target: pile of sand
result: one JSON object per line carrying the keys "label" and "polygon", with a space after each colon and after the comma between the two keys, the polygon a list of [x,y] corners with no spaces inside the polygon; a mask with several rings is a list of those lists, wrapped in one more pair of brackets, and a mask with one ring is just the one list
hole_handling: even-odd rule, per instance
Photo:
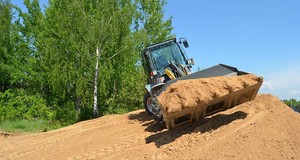
{"label": "pile of sand", "polygon": [[224,77],[226,76],[220,77],[205,78],[197,79],[185,80],[179,81],[170,85],[158,98],[158,103],[159,101],[161,107],[168,113],[174,113],[185,109],[199,106],[202,104],[206,104],[213,99],[217,97],[223,96],[227,94],[247,87],[256,84],[262,80],[262,78],[257,76],[253,74],[247,74],[249,75],[236,76]]}
{"label": "pile of sand", "polygon": [[18,159],[22,160],[41,159],[111,159],[208,159],[279,159],[299,159],[300,155],[300,114],[292,110],[277,98],[271,95],[258,95],[254,101],[247,102],[230,109],[205,118],[203,122],[199,122],[182,125],[177,127],[173,131],[163,130],[158,130],[152,118],[142,110],[135,111],[127,114],[119,115],[109,115],[97,119],[81,122],[74,125],[45,133],[25,134],[6,136],[0,133],[0,159]]}

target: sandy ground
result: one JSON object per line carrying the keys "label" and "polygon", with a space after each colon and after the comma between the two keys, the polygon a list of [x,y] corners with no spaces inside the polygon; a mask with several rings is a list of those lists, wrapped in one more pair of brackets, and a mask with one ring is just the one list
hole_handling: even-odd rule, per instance
{"label": "sandy ground", "polygon": [[81,122],[74,125],[53,131],[42,133],[19,135],[0,134],[0,159],[76,159],[281,159],[300,159],[300,114],[293,111],[275,97],[268,95],[258,95],[254,101],[245,103],[228,110],[206,118],[202,122],[198,122],[179,126],[173,130],[169,131],[154,123],[151,117],[146,114],[143,110],[139,110],[123,115],[111,115],[88,121]]}

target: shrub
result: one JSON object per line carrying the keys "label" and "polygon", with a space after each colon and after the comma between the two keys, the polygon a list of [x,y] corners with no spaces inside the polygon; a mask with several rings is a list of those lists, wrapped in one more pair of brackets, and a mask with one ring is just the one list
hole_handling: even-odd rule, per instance
{"label": "shrub", "polygon": [[46,101],[38,94],[32,94],[28,93],[23,89],[9,89],[4,92],[5,93],[0,92],[0,121],[11,120],[16,120],[21,119],[32,120],[41,119],[48,120],[52,120],[55,116],[52,110],[48,107],[47,108]]}

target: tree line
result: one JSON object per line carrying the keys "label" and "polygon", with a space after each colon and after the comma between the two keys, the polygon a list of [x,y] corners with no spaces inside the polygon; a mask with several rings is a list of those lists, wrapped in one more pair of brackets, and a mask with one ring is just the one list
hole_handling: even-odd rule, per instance
{"label": "tree line", "polygon": [[142,68],[138,68],[134,65],[139,58],[141,51],[146,45],[164,40],[171,37],[172,26],[170,18],[164,19],[164,7],[166,3],[164,0],[92,0],[88,1],[78,0],[50,0],[45,10],[41,8],[38,0],[23,0],[28,11],[24,11],[7,0],[0,0],[0,117],[0,121],[23,119],[33,120],[37,119],[54,120],[69,124],[78,121],[113,113],[123,113],[140,108],[144,91],[145,77]]}
{"label": "tree line", "polygon": [[297,100],[293,98],[291,99],[287,100],[289,99],[284,99],[283,102],[294,110],[298,112],[300,112],[300,101],[297,101]]}

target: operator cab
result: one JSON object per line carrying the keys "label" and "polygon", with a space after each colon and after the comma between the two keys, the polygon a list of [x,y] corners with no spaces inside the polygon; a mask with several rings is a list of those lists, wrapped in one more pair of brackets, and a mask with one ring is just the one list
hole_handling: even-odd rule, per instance
{"label": "operator cab", "polygon": [[[167,67],[170,67],[170,64],[186,67],[189,69],[191,68],[190,60],[187,57],[183,49],[179,43],[182,43],[180,42],[176,42],[176,41],[175,37],[174,39],[168,40],[161,43],[155,44],[148,47],[144,50],[143,59],[143,63],[145,71],[149,77],[148,82],[153,83],[159,83],[164,82],[171,79],[167,76],[165,72]],[[186,47],[188,47],[187,41],[185,39],[182,44]]]}

